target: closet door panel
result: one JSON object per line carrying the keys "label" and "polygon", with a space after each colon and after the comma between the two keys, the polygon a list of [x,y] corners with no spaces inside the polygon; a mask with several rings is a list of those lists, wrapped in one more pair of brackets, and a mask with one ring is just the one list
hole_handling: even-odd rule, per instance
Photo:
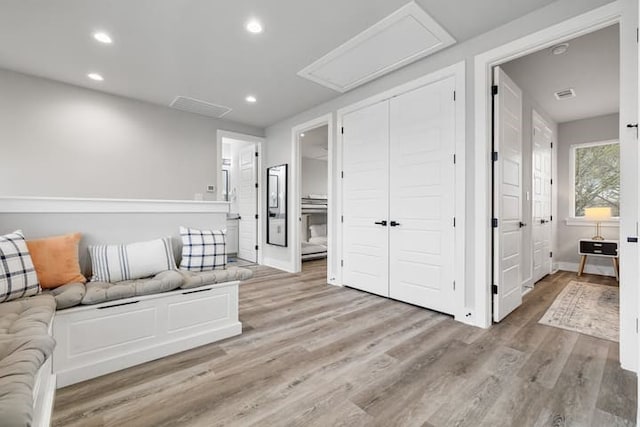
{"label": "closet door panel", "polygon": [[390,220],[400,224],[390,228],[390,297],[446,313],[454,313],[453,275],[454,239],[453,219],[455,210],[454,202],[455,176],[453,157],[455,150],[455,104],[453,98],[455,79],[450,78],[394,98],[390,102]]}
{"label": "closet door panel", "polygon": [[389,168],[388,157],[389,113],[388,100],[345,115],[343,119],[344,134],[343,141],[343,281],[345,285],[383,296],[389,296],[388,279],[388,227],[375,222],[388,221],[388,172]]}

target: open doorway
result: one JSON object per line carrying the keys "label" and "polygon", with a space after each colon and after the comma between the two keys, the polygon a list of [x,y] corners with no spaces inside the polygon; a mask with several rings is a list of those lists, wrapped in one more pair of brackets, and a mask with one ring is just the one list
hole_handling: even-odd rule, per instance
{"label": "open doorway", "polygon": [[300,227],[299,234],[300,256],[303,270],[307,267],[320,268],[326,269],[326,261],[328,254],[327,228],[328,220],[328,137],[329,124],[325,124],[299,133],[300,159],[300,219],[299,223]]}
{"label": "open doorway", "polygon": [[229,211],[227,219],[227,244],[228,262],[234,265],[248,265],[258,263],[259,239],[259,169],[259,142],[243,139],[239,136],[222,136],[220,140],[221,144],[221,172],[220,199],[229,202]]}
{"label": "open doorway", "polygon": [[[618,220],[620,209],[620,161],[619,138],[620,87],[620,27],[615,24],[496,66],[493,70],[493,319],[498,323],[523,303],[523,296],[550,273],[562,270],[567,282],[560,285],[575,286],[582,292],[588,287],[584,283],[603,286],[602,295],[617,295],[608,299],[612,304],[607,310],[619,312],[617,290],[618,264]],[[597,304],[589,308],[594,312],[574,312],[583,322],[604,312]],[[619,319],[611,322],[617,340]],[[584,277],[585,272],[595,276]]]}

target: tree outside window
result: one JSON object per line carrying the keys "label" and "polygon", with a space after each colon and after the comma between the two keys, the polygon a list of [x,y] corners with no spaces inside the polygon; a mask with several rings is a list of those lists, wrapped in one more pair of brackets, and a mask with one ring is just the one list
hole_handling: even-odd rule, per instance
{"label": "tree outside window", "polygon": [[592,143],[573,146],[574,194],[574,217],[584,217],[586,208],[593,207],[611,207],[613,216],[618,218],[620,210],[619,198],[620,192],[620,144],[616,141],[603,143]]}

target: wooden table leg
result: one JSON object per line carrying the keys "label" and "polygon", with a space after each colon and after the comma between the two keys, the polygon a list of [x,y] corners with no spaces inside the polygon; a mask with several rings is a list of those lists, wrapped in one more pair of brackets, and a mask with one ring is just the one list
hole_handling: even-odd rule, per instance
{"label": "wooden table leg", "polygon": [[587,255],[582,255],[581,258],[578,272],[577,276],[580,277],[582,276],[585,266],[587,258]]}
{"label": "wooden table leg", "polygon": [[619,261],[617,257],[613,257],[612,259],[614,270],[615,276],[617,281],[619,281]]}

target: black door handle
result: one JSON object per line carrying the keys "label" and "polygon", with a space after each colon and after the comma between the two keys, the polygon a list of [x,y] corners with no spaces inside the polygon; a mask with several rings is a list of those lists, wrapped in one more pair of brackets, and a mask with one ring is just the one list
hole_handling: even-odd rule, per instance
{"label": "black door handle", "polygon": [[521,222],[519,222],[519,228],[522,228],[526,226],[528,224]]}
{"label": "black door handle", "polygon": [[638,128],[638,124],[636,123],[634,124],[627,124],[627,126],[625,127],[630,128]]}
{"label": "black door handle", "polygon": [[547,220],[543,219],[541,219],[540,222],[542,224],[544,224],[548,222]]}
{"label": "black door handle", "polygon": [[390,224],[390,226],[394,227],[396,226],[400,226],[400,223],[399,223],[395,221],[391,221]]}
{"label": "black door handle", "polygon": [[387,226],[387,221],[385,220],[381,220],[383,221],[375,222],[376,225]]}

